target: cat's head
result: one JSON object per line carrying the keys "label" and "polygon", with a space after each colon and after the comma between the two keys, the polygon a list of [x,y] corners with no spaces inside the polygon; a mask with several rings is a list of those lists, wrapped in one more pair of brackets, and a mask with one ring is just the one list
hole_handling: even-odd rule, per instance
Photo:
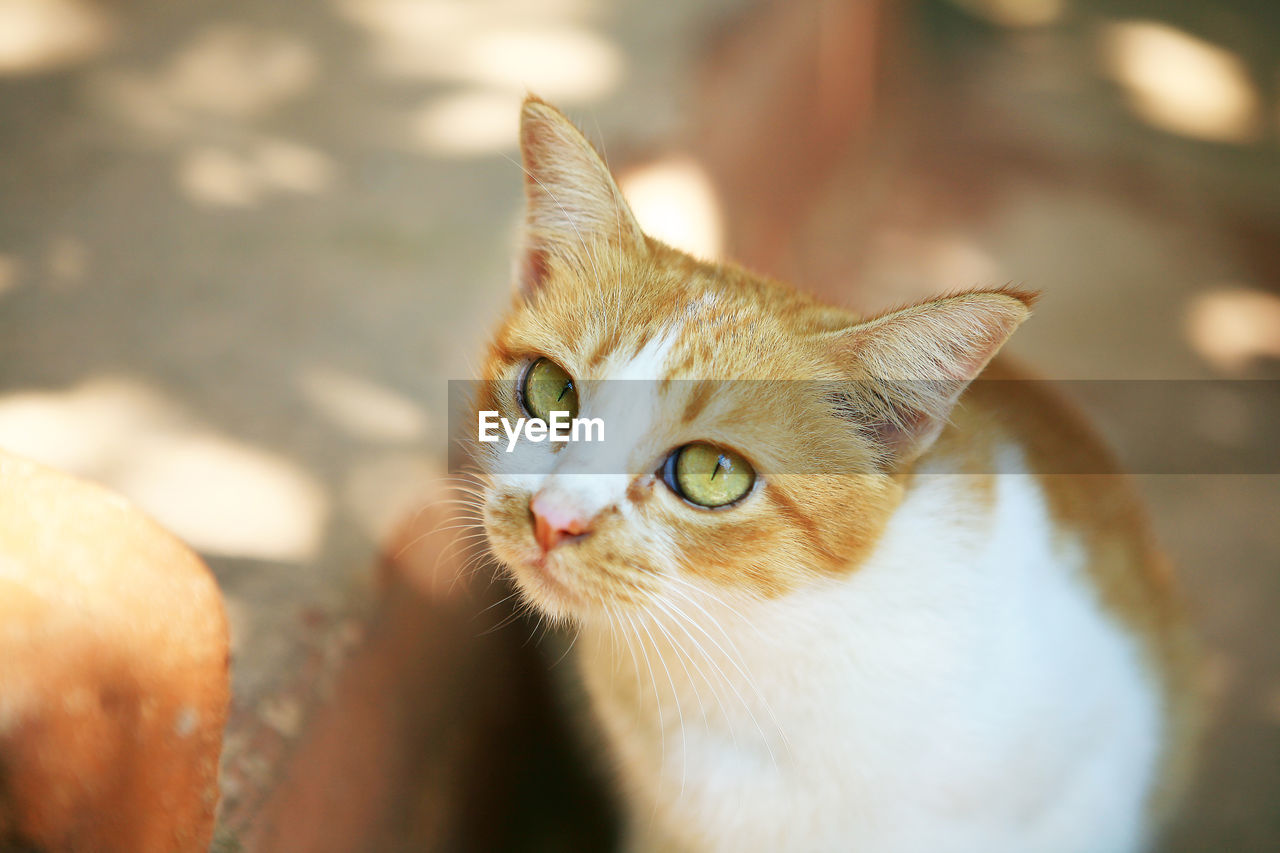
{"label": "cat's head", "polygon": [[718,590],[765,598],[781,596],[820,577],[853,571],[875,543],[899,499],[902,473],[937,437],[956,398],[1028,314],[1029,297],[1013,291],[962,293],[868,319],[820,304],[786,286],[729,266],[698,261],[644,235],[600,157],[576,128],[554,108],[531,97],[523,107],[521,135],[528,209],[514,303],[488,349],[473,425],[486,410],[511,421],[562,411],[603,422],[605,442],[576,441],[475,444],[477,462],[483,473],[483,519],[492,552],[510,569],[528,599],[555,617],[608,618],[632,608],[678,607],[697,591]]}

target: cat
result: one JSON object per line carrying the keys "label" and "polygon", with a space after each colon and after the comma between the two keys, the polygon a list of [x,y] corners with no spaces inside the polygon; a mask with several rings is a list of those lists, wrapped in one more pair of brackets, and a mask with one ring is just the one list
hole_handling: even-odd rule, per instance
{"label": "cat", "polygon": [[1117,853],[1147,849],[1183,786],[1194,738],[1193,648],[1173,577],[1150,535],[1138,499],[1086,425],[1035,382],[970,382],[1023,376],[995,354],[1031,311],[1034,295],[1010,288],[951,294],[866,319],[734,266],[700,261],[644,235],[597,151],[562,113],[532,95],[522,108],[520,137],[527,205],[513,304],[489,345],[475,411],[544,419],[554,410],[599,417],[609,430],[606,443],[477,444],[478,508],[490,549],[537,613],[578,631],[572,654],[626,813],[626,849],[638,851],[858,851],[862,853]]}

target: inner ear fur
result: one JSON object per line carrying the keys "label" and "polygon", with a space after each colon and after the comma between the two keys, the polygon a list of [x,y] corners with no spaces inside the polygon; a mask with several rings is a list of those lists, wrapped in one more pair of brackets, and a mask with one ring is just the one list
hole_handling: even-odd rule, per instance
{"label": "inner ear fur", "polygon": [[821,342],[848,381],[839,393],[838,412],[858,423],[892,463],[904,463],[924,452],[939,435],[963,390],[977,377],[1030,312],[1037,295],[1013,289],[968,292],[917,303],[821,336]]}
{"label": "inner ear fur", "polygon": [[517,267],[517,283],[522,292],[529,294],[544,284],[552,255],[588,266],[602,244],[623,251],[644,251],[644,235],[605,163],[587,139],[559,110],[531,95],[525,100],[521,114],[520,142],[525,178],[526,211],[521,258]]}

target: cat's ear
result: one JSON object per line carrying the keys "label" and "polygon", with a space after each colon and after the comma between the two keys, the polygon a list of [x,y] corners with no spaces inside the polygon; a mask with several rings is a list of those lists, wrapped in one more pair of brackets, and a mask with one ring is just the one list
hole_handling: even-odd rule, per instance
{"label": "cat's ear", "polygon": [[964,293],[913,305],[822,336],[840,368],[852,381],[839,409],[867,429],[892,463],[909,461],[927,449],[941,431],[961,393],[986,366],[1018,326],[1028,317],[1037,294],[1010,289]]}
{"label": "cat's ear", "polygon": [[642,232],[608,168],[587,139],[559,110],[530,95],[522,107],[520,141],[525,177],[526,209],[523,254],[518,276],[520,289],[526,293],[538,289],[547,273],[550,256],[572,258],[589,265],[600,241],[626,251],[642,251],[645,244]]}

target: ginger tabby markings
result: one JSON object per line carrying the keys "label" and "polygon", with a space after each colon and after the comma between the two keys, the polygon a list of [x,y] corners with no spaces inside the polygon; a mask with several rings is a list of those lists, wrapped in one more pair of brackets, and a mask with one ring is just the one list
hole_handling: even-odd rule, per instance
{"label": "ginger tabby markings", "polygon": [[[1033,295],[1008,289],[950,295],[867,320],[735,267],[696,260],[643,235],[601,158],[563,114],[531,97],[521,115],[528,214],[514,303],[490,345],[477,406],[509,417],[540,416],[525,379],[532,366],[563,383],[556,400],[609,425],[608,462],[590,445],[521,442],[514,452],[477,444],[481,484],[476,501],[492,548],[534,608],[579,630],[573,652],[628,815],[629,850],[1083,853],[1145,850],[1180,789],[1193,739],[1192,656],[1172,579],[1149,535],[1139,502],[1089,429],[1041,389],[1024,382],[970,384],[978,376],[1019,376],[992,358],[1030,311]],[[841,381],[862,389],[835,400],[819,384]],[[1050,474],[1078,468],[1101,474]]]}

